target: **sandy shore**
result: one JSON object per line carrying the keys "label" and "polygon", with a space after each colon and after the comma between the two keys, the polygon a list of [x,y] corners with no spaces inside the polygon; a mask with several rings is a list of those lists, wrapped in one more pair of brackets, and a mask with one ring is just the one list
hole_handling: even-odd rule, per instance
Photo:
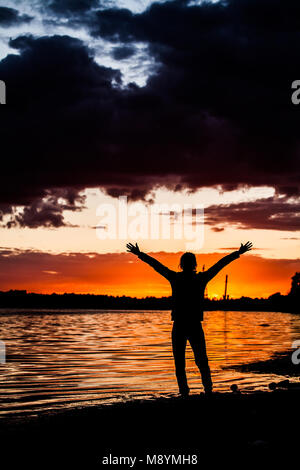
{"label": "sandy shore", "polygon": [[[139,400],[111,405],[93,406],[88,408],[58,411],[29,418],[0,419],[1,459],[7,457],[11,468],[15,465],[19,468],[45,468],[46,463],[54,468],[150,468],[154,466],[161,467],[160,462],[168,457],[175,467],[186,465],[196,468],[228,464],[233,468],[240,468],[250,464],[256,467],[264,464],[266,469],[270,464],[296,465],[298,458],[300,414],[299,410],[300,392],[300,384],[295,377],[299,372],[299,367],[294,370],[294,384],[286,388],[280,388],[267,392],[255,392],[250,394],[232,393],[218,393],[210,397],[202,395],[192,395],[186,399],[178,397],[163,397],[150,400]],[[284,371],[283,363],[290,355],[287,353],[264,363],[247,365],[248,370],[258,369],[265,371],[279,373]],[[120,457],[131,457],[136,460],[120,460]]]}
{"label": "sandy shore", "polygon": [[270,463],[279,461],[296,463],[299,443],[299,409],[300,389],[293,388],[289,390],[278,390],[247,395],[230,393],[218,394],[210,398],[203,396],[192,396],[187,399],[175,398],[163,398],[147,401],[133,401],[128,403],[59,412],[30,419],[2,422],[0,435],[3,459],[5,454],[9,459],[10,465],[16,464],[20,468],[44,468],[45,461],[57,468],[107,468],[102,463],[107,456],[135,456],[139,460],[133,465],[137,468],[145,468],[147,455],[197,455],[199,465],[206,465],[211,462],[218,463],[228,462],[237,466],[245,460],[255,463],[257,459]]}
{"label": "sandy shore", "polygon": [[254,362],[247,364],[238,365],[234,367],[231,366],[230,369],[238,370],[244,372],[250,372],[281,375],[287,377],[300,377],[300,364],[293,363],[292,359],[292,355],[295,354],[297,355],[296,360],[300,354],[296,354],[295,350],[289,350],[287,351],[274,354],[269,360],[263,361]]}

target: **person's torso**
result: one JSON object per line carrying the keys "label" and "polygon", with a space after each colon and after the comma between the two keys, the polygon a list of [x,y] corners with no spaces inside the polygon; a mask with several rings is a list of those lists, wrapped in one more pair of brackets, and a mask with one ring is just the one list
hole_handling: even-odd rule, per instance
{"label": "person's torso", "polygon": [[206,280],[204,275],[200,272],[198,273],[194,272],[190,273],[178,272],[171,282],[172,292],[172,320],[179,319],[186,320],[196,318],[203,319],[203,313],[204,293],[206,285]]}

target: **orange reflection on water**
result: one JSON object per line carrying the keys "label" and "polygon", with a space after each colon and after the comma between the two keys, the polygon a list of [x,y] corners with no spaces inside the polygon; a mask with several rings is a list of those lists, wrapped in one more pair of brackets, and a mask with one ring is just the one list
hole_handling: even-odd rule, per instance
{"label": "orange reflection on water", "polygon": [[[92,404],[160,393],[177,393],[170,336],[172,325],[169,312],[115,311],[83,311],[75,312],[66,310],[60,313],[45,311],[31,311],[1,310],[0,338],[7,344],[7,363],[0,365],[1,384],[0,391],[0,413],[4,415],[10,413],[33,412],[41,410]],[[242,373],[222,368],[249,362],[268,359],[273,353],[289,349],[293,341],[300,338],[300,317],[292,314],[267,312],[217,312],[205,313],[204,329],[206,334],[208,356],[216,390],[228,390],[233,381],[246,390],[265,386],[274,376]],[[192,393],[199,393],[202,389],[199,373],[194,363],[192,351],[188,345],[187,352],[187,371]]]}

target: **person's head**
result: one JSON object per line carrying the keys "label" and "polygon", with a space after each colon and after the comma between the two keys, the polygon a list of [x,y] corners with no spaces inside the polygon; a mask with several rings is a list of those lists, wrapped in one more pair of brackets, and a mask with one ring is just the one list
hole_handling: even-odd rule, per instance
{"label": "person's head", "polygon": [[194,254],[189,252],[187,252],[183,254],[180,259],[180,266],[183,272],[191,272],[196,271],[197,263],[196,258]]}

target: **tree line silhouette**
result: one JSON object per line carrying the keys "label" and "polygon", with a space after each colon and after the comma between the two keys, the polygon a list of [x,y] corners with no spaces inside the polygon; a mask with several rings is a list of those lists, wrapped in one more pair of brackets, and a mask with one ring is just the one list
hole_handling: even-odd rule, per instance
{"label": "tree line silhouette", "polygon": [[[171,297],[163,297],[157,298],[152,296],[148,296],[144,298],[139,298],[127,296],[117,296],[90,294],[77,294],[73,293],[55,294],[57,293],[47,294],[29,293],[25,290],[11,290],[7,291],[0,291],[0,308],[26,308],[49,309],[99,309],[162,310],[171,310]],[[215,310],[239,310],[254,311],[256,310],[300,313],[300,272],[296,272],[292,279],[290,292],[286,295],[282,295],[278,292],[271,295],[267,298],[252,298],[243,296],[236,299],[212,299],[206,298],[204,301],[204,309],[208,311]]]}

